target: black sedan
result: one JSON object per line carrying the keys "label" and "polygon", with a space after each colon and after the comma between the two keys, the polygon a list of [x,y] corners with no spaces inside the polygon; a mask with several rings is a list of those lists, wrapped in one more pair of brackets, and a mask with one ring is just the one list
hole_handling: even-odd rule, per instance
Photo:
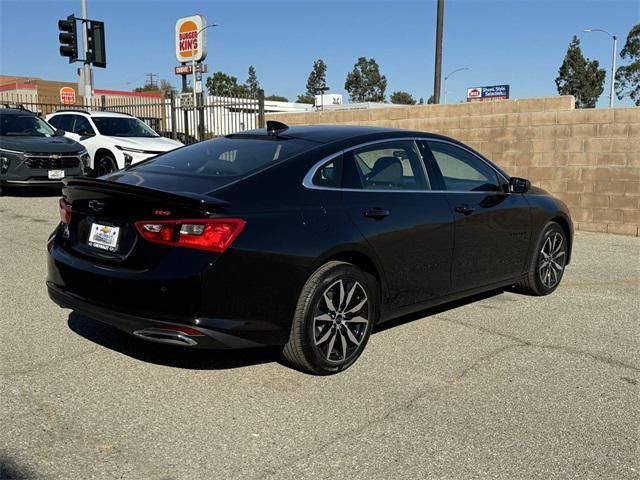
{"label": "black sedan", "polygon": [[509,287],[537,296],[554,292],[570,259],[573,229],[568,209],[562,202],[520,178],[511,177],[476,151],[455,140],[434,134],[377,128],[316,126],[290,128],[277,122],[268,122],[268,128],[236,134],[177,149],[98,179],[69,179],[60,202],[61,222],[48,241],[48,291],[54,302],[147,340],[190,347],[241,348],[267,345],[281,346],[284,355],[295,367],[321,374],[335,373],[349,367],[361,354],[375,324],[483,291]]}

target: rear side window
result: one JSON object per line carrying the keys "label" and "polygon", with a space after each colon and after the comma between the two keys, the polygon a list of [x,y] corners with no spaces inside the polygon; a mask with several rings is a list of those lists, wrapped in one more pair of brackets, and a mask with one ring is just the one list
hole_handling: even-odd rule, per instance
{"label": "rear side window", "polygon": [[203,177],[208,177],[212,179],[216,188],[244,177],[252,173],[288,159],[313,147],[317,144],[300,139],[241,137],[225,137],[199,143],[168,152],[152,159],[131,167],[131,171],[149,172],[172,175]]}
{"label": "rear side window", "polygon": [[413,141],[392,141],[378,143],[357,149],[349,153],[349,170],[355,170],[354,174],[348,176],[348,187],[375,190],[423,190],[428,188],[427,181],[424,174],[421,156]]}
{"label": "rear side window", "polygon": [[342,157],[340,156],[326,163],[319,168],[317,170],[313,177],[312,181],[313,185],[331,188],[339,188],[341,185],[341,171]]}
{"label": "rear side window", "polygon": [[73,124],[73,115],[56,115],[49,120],[49,123],[56,128],[63,130],[67,132],[72,132]]}

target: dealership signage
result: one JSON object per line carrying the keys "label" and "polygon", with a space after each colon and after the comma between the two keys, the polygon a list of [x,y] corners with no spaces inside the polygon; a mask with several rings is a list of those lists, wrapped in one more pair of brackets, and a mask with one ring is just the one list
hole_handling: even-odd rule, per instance
{"label": "dealership signage", "polygon": [[60,103],[67,105],[76,103],[76,94],[75,90],[71,87],[62,87],[59,92]]}
{"label": "dealership signage", "polygon": [[203,61],[207,55],[207,44],[206,29],[202,30],[207,24],[204,16],[200,15],[185,17],[178,19],[175,26],[176,57],[179,62]]}
{"label": "dealership signage", "polygon": [[[176,75],[192,75],[192,65],[190,64],[183,65],[174,67],[174,71]],[[206,64],[198,63],[196,66],[196,72],[203,73],[208,73],[208,67]]]}
{"label": "dealership signage", "polygon": [[510,85],[496,85],[492,86],[478,87],[467,88],[467,102],[487,101],[509,99],[509,95]]}

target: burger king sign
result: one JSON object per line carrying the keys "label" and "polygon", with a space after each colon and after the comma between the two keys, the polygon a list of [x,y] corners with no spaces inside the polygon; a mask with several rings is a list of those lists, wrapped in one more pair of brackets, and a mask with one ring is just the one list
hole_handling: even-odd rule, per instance
{"label": "burger king sign", "polygon": [[205,59],[207,54],[207,49],[206,30],[201,30],[207,25],[205,17],[201,15],[193,15],[195,16],[185,17],[178,19],[175,26],[176,44],[176,57],[179,62],[201,61]]}
{"label": "burger king sign", "polygon": [[62,87],[59,92],[60,103],[67,105],[76,103],[76,94],[75,90],[71,87]]}

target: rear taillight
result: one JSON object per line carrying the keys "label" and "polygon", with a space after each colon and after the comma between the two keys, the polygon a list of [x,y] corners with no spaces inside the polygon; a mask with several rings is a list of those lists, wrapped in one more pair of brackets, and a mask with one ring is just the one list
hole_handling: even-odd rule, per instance
{"label": "rear taillight", "polygon": [[141,221],[134,224],[143,238],[151,242],[174,246],[179,246],[216,252],[221,253],[225,251],[239,235],[246,224],[245,220],[234,218],[220,218],[216,219],[175,220],[159,221]]}
{"label": "rear taillight", "polygon": [[72,214],[72,206],[63,199],[65,198],[60,198],[59,203],[59,210],[60,218],[61,222],[68,225],[70,223]]}

